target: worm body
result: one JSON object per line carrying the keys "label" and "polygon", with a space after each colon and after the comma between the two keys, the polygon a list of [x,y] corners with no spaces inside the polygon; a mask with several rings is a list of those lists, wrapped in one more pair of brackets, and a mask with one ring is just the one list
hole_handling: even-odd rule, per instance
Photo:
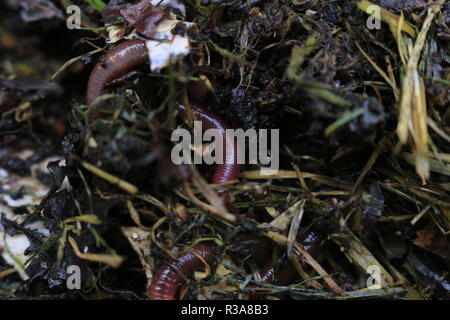
{"label": "worm body", "polygon": [[[144,40],[135,39],[127,41],[117,46],[104,55],[93,69],[89,78],[87,89],[87,103],[90,104],[98,97],[106,93],[105,88],[107,84],[121,75],[134,66],[146,63],[148,61],[146,45]],[[202,121],[202,130],[213,129],[217,129],[222,136],[223,144],[223,162],[217,165],[212,181],[213,184],[221,184],[236,179],[240,170],[240,165],[237,164],[237,144],[234,135],[227,134],[226,130],[231,128],[225,121],[215,114],[198,105],[191,104],[191,108],[198,120]],[[178,285],[183,279],[194,271],[202,268],[204,264],[196,255],[191,252],[187,252],[179,257],[175,263],[165,265],[156,272],[148,291],[148,300],[174,300]],[[211,248],[205,245],[197,245],[193,250],[206,261],[210,260],[213,256],[213,252]],[[180,115],[185,118],[187,116],[186,107],[179,103]],[[231,200],[226,195],[222,195],[223,202],[228,202]]]}
{"label": "worm body", "polygon": [[[133,39],[125,42],[115,47],[102,57],[92,71],[88,82],[87,93],[87,103],[90,104],[98,97],[105,94],[105,88],[107,84],[134,66],[148,62],[147,51],[145,41],[138,39]],[[212,181],[213,184],[221,184],[236,179],[240,171],[240,166],[237,162],[237,142],[233,135],[227,134],[226,129],[232,129],[223,119],[217,115],[196,104],[191,104],[191,107],[197,119],[202,121],[202,129],[205,130],[213,128],[219,130],[222,136],[223,144],[223,162],[217,165]],[[179,104],[180,113],[182,117],[186,117],[186,106]],[[225,196],[221,196],[224,202],[228,202],[229,198]]]}
{"label": "worm body", "polygon": [[[227,133],[227,129],[231,129],[231,126],[225,121],[215,114],[207,110],[196,104],[191,103],[190,106],[195,115],[196,118],[202,122],[202,131],[205,131],[209,129],[215,129],[219,131],[222,136],[222,146],[223,156],[221,160],[221,163],[217,164],[215,172],[211,182],[214,184],[222,184],[235,179],[238,177],[240,170],[240,166],[237,162],[237,142],[234,134]],[[179,104],[179,108],[181,112],[181,117],[186,118],[187,117],[185,105]]]}
{"label": "worm body", "polygon": [[178,285],[193,272],[201,269],[205,266],[204,263],[197,255],[201,256],[207,263],[214,255],[212,248],[203,244],[198,244],[190,251],[183,254],[174,262],[170,264],[167,264],[162,267],[155,273],[151,284],[148,290],[148,300],[174,300]]}
{"label": "worm body", "polygon": [[[93,69],[89,78],[87,89],[87,103],[91,104],[98,97],[106,93],[106,85],[133,67],[148,62],[147,50],[145,40],[133,39],[125,42],[117,46],[104,55]],[[175,300],[178,285],[194,271],[204,268],[204,263],[198,256],[203,258],[207,263],[214,255],[212,248],[206,245],[198,244],[190,251],[181,255],[175,262],[165,265],[156,271],[148,291],[148,300]],[[219,116],[197,104],[190,103],[190,107],[194,114],[196,119],[202,121],[202,130],[215,129],[219,131],[222,136],[223,146],[223,161],[217,165],[211,182],[215,184],[222,184],[236,179],[240,171],[240,166],[237,162],[238,145],[234,134],[227,133],[227,129],[231,129],[230,125]],[[309,232],[303,240],[309,243],[305,248],[312,256],[316,255],[321,246],[315,233]],[[277,283],[286,284],[297,275],[295,268],[290,264],[279,271]],[[260,274],[262,282],[273,282],[275,273],[273,263],[269,262]],[[179,103],[180,117],[187,119],[187,107]],[[225,203],[230,202],[230,197],[219,190],[222,199]],[[203,99],[193,97],[195,101]],[[200,97],[206,95],[202,93]]]}
{"label": "worm body", "polygon": [[111,50],[101,58],[92,71],[88,80],[87,93],[87,103],[90,104],[98,97],[104,94],[106,85],[132,67],[144,63],[148,61],[147,50],[144,41],[139,39],[133,39],[120,44]]}

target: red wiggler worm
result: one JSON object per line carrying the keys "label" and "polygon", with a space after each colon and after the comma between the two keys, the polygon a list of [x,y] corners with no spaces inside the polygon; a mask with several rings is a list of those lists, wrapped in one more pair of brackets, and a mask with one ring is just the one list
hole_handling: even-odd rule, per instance
{"label": "red wiggler worm", "polygon": [[183,254],[175,261],[173,263],[167,264],[162,267],[155,273],[151,284],[148,290],[148,300],[174,300],[178,285],[188,276],[194,271],[202,269],[205,265],[203,261],[198,256],[202,257],[206,263],[212,258],[214,254],[212,248],[203,244],[198,244],[190,251]]}
{"label": "red wiggler worm", "polygon": [[[105,88],[107,84],[134,66],[148,62],[147,51],[144,40],[136,39],[129,40],[115,47],[102,57],[92,71],[89,78],[87,89],[87,103],[92,104],[95,99],[105,93]],[[234,180],[238,177],[240,170],[240,166],[237,162],[237,143],[234,135],[226,134],[226,129],[231,129],[230,125],[219,116],[199,105],[190,103],[190,106],[198,120],[202,121],[202,129],[205,130],[213,128],[218,130],[222,134],[223,148],[223,159],[222,163],[217,164],[211,184],[222,184]],[[186,118],[186,108],[183,104],[178,104],[180,111],[182,117]],[[221,196],[224,202],[228,202],[229,198],[225,196]]]}
{"label": "red wiggler worm", "polygon": [[[236,139],[233,134],[229,134],[225,131],[231,128],[225,121],[215,114],[203,108],[197,104],[190,103],[190,106],[195,116],[202,124],[202,131],[205,131],[209,129],[215,129],[219,131],[222,136],[222,148],[223,152],[222,163],[217,164],[211,183],[214,184],[222,184],[235,179],[238,177],[240,170],[240,166],[237,162],[237,144]],[[178,104],[182,118],[187,118],[186,108],[183,104]],[[227,202],[231,201],[224,195],[222,195],[222,201]]]}
{"label": "red wiggler worm", "polygon": [[[87,103],[92,104],[95,99],[106,93],[105,87],[110,82],[124,73],[132,67],[148,62],[147,51],[144,40],[134,39],[125,42],[117,46],[104,55],[96,65],[90,75],[87,88]],[[233,135],[227,134],[226,130],[231,128],[222,118],[212,112],[207,110],[199,105],[190,103],[190,107],[196,118],[202,122],[202,130],[212,129],[217,129],[222,136],[223,146],[223,159],[222,163],[217,164],[212,181],[213,184],[222,184],[237,178],[240,171],[240,166],[237,162],[237,142]],[[195,270],[202,268],[203,262],[195,255],[191,251],[181,255],[175,263],[164,266],[157,271],[154,276],[148,291],[148,300],[173,300],[175,296],[178,284],[187,276]],[[213,252],[212,248],[205,245],[197,245],[193,250],[207,261],[213,256]],[[186,106],[178,104],[181,116],[187,118]],[[229,202],[230,198],[223,193],[221,197],[224,202]],[[219,191],[219,195],[223,192]]]}
{"label": "red wiggler worm", "polygon": [[[134,39],[122,43],[112,49],[101,58],[92,71],[89,78],[87,89],[87,103],[92,104],[95,99],[106,93],[106,85],[133,67],[148,62],[147,49],[144,40]],[[175,262],[165,265],[156,271],[148,291],[148,300],[171,300],[175,299],[176,292],[179,284],[194,271],[204,267],[204,263],[198,256],[203,258],[206,263],[214,256],[213,249],[205,244],[198,244],[192,250],[181,255]],[[190,107],[196,118],[202,122],[202,131],[209,129],[217,129],[222,136],[223,146],[223,162],[216,165],[211,184],[223,184],[236,179],[240,171],[240,166],[237,162],[237,141],[233,134],[227,134],[227,129],[231,129],[230,125],[214,113],[197,104],[190,103]],[[287,282],[295,273],[291,264],[280,271],[279,282]],[[270,263],[261,273],[262,282],[273,282],[274,269]],[[182,104],[178,103],[180,114],[183,119],[187,119],[187,108]],[[231,201],[230,197],[219,190],[222,200],[226,203]],[[315,252],[318,246],[313,244],[309,248],[305,247],[307,251]]]}
{"label": "red wiggler worm", "polygon": [[96,98],[104,94],[106,85],[113,80],[124,73],[129,69],[137,65],[142,64],[148,61],[147,50],[145,45],[145,41],[138,39],[133,39],[122,43],[115,47],[103,56],[101,58],[92,71],[88,80],[87,93],[87,103],[92,104]]}

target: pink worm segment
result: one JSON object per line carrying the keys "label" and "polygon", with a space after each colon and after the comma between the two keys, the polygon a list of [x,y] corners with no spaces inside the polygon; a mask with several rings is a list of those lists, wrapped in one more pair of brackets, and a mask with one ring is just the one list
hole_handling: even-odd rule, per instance
{"label": "pink worm segment", "polygon": [[[159,269],[158,269],[148,290],[148,300],[174,300],[178,285],[188,276],[195,271],[204,268],[205,264],[197,255],[203,258],[207,263],[214,255],[212,248],[203,244],[197,244],[192,250],[181,255],[175,262],[165,265]],[[196,256],[193,252],[197,254]]]}
{"label": "pink worm segment", "polygon": [[[87,90],[87,103],[90,104],[98,97],[106,93],[105,86],[110,82],[134,66],[148,62],[147,51],[145,41],[138,39],[134,39],[125,42],[117,46],[104,55],[96,65],[92,71],[89,78]],[[197,119],[202,121],[202,129],[205,130],[212,128],[217,129],[222,134],[224,159],[221,164],[217,164],[215,172],[211,184],[222,184],[237,178],[240,171],[240,166],[237,162],[237,143],[234,135],[226,134],[226,129],[231,129],[230,125],[217,115],[198,105],[190,104],[191,107]],[[182,117],[186,117],[186,107],[180,104],[179,105]],[[229,201],[228,197],[222,196],[225,202]]]}
{"label": "pink worm segment", "polygon": [[[222,136],[222,144],[223,155],[221,163],[216,165],[216,169],[212,180],[212,184],[222,184],[235,179],[238,177],[240,170],[240,166],[237,160],[238,144],[234,135],[227,133],[227,129],[231,129],[230,125],[217,115],[205,109],[198,105],[190,103],[190,106],[197,120],[202,121],[202,131],[205,131],[209,129],[215,129],[219,131]],[[178,108],[180,109],[182,118],[187,118],[187,111],[185,105],[178,104]]]}
{"label": "pink worm segment", "polygon": [[87,91],[87,103],[91,105],[96,98],[106,93],[105,86],[110,82],[125,72],[132,67],[144,63],[148,61],[147,50],[145,45],[145,41],[138,39],[133,39],[120,44],[101,57],[99,61],[91,72],[88,82]]}

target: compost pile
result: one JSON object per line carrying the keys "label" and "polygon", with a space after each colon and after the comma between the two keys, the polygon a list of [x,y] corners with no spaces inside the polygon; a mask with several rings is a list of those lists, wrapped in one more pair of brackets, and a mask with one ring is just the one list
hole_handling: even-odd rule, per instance
{"label": "compost pile", "polygon": [[[200,243],[212,247],[214,257],[203,267],[179,282],[177,299],[450,299],[450,102],[450,3],[442,0],[374,1],[259,0],[138,1],[105,0],[6,0],[0,2],[0,298],[11,299],[145,299],[155,271]],[[233,200],[225,207],[217,199],[210,183],[215,165],[197,165],[184,172],[170,161],[171,131],[179,126],[191,130],[191,124],[176,117],[176,103],[196,98],[236,128],[279,129],[280,170],[268,176],[261,173],[259,164],[243,164],[239,179],[222,187]],[[151,63],[132,68],[108,84],[108,94],[92,105],[86,105],[86,87],[90,72],[104,53],[125,40],[137,37],[165,45],[162,52],[149,52]],[[173,21],[168,40],[154,39],[164,19]],[[186,45],[180,49],[169,44],[175,35]],[[270,268],[270,277],[262,276]]]}

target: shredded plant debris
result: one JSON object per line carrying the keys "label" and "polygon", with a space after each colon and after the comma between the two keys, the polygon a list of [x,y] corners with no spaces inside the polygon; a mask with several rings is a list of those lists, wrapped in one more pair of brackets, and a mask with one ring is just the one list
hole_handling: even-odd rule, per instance
{"label": "shredded plant debris", "polygon": [[[450,2],[443,0],[335,0],[331,1],[267,0],[246,1],[230,0],[6,0],[0,2],[0,299],[145,299],[157,296],[151,290],[162,289],[161,298],[212,300],[397,299],[421,300],[450,298]],[[234,129],[279,132],[279,145],[268,143],[268,155],[279,155],[279,170],[264,172],[264,161],[242,163],[237,177],[216,184],[216,164],[176,164],[173,160],[174,141],[170,139],[176,129],[195,134],[196,105],[220,117]],[[96,71],[107,80],[97,95],[87,90]],[[189,145],[193,155],[205,157],[217,152],[205,145]],[[162,269],[174,284],[168,289],[158,287]],[[128,65],[116,65],[131,51],[138,53],[127,60]],[[92,104],[85,96],[95,96]]]}

